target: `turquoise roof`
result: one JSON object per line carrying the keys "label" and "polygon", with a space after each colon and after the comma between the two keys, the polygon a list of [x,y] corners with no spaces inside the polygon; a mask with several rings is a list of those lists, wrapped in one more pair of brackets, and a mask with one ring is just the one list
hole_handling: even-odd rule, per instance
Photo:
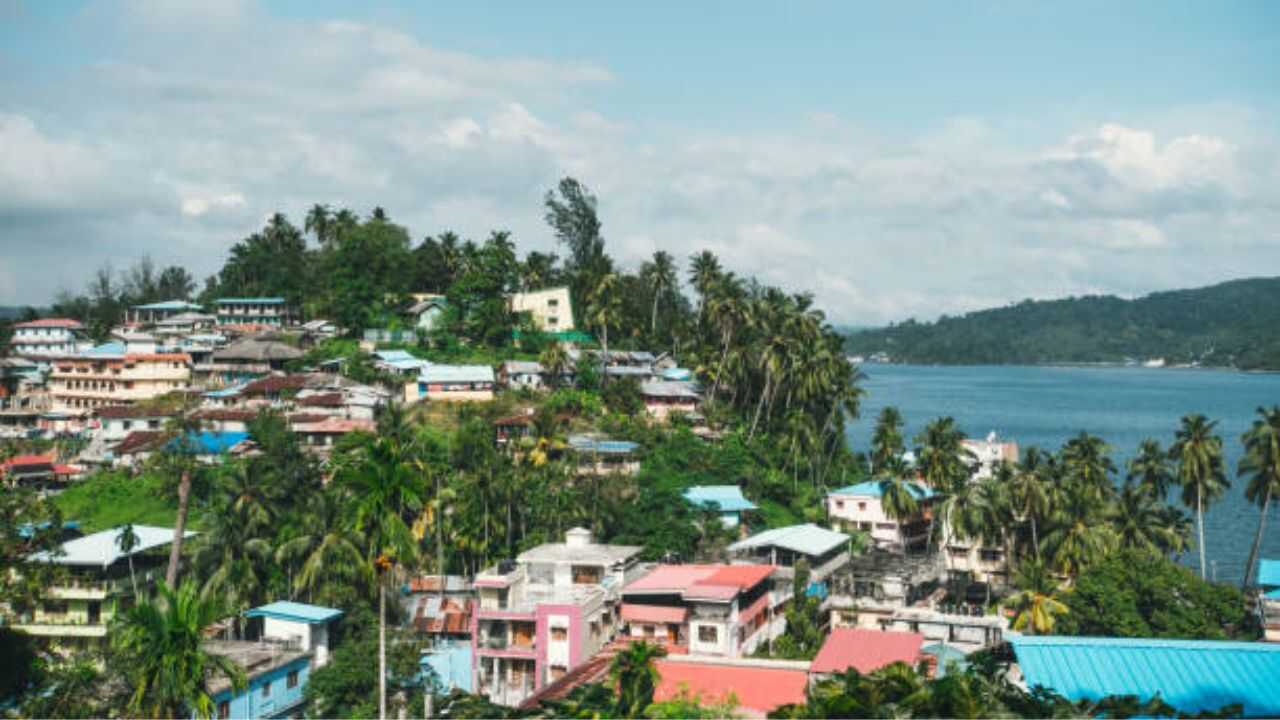
{"label": "turquoise roof", "polygon": [[757,506],[744,497],[739,487],[735,485],[719,485],[717,486],[693,486],[685,490],[683,494],[686,500],[694,504],[726,512],[736,512],[756,510]]}
{"label": "turquoise roof", "polygon": [[[877,481],[873,480],[843,487],[830,492],[829,495],[845,495],[879,497],[883,496],[883,488],[888,481]],[[935,493],[931,488],[914,482],[907,482],[906,485],[910,493],[918,500],[932,497]]]}
{"label": "turquoise roof", "polygon": [[81,356],[89,357],[106,356],[123,356],[126,352],[126,347],[125,343],[117,341],[111,341],[93,347],[82,352]]}
{"label": "turquoise roof", "polygon": [[1261,586],[1276,586],[1280,587],[1280,560],[1270,559],[1260,559],[1257,576],[1257,584]]}
{"label": "turquoise roof", "polygon": [[1271,600],[1280,600],[1280,588],[1279,588],[1265,592],[1264,597]]}
{"label": "turquoise roof", "polygon": [[216,303],[221,305],[224,304],[284,304],[284,298],[278,297],[262,297],[258,298],[217,298]]}
{"label": "turquoise roof", "polygon": [[960,650],[943,642],[927,645],[921,648],[921,653],[935,656],[937,660],[937,677],[945,677],[949,665],[953,666],[957,671],[962,671],[968,667],[967,655]]}
{"label": "turquoise roof", "polygon": [[727,549],[734,552],[771,547],[776,547],[814,557],[823,555],[839,547],[846,546],[850,539],[848,535],[823,528],[811,523],[767,530],[730,545]]}
{"label": "turquoise roof", "polygon": [[265,617],[312,624],[326,622],[342,615],[343,611],[334,608],[287,601],[279,601],[248,610],[244,613],[245,617]]}
{"label": "turquoise roof", "polygon": [[249,438],[249,432],[221,432],[206,431],[187,435],[181,442],[177,437],[169,442],[170,449],[196,455],[215,455],[224,453],[241,442]]}
{"label": "turquoise roof", "polygon": [[1133,695],[1143,702],[1156,695],[1182,713],[1198,713],[1237,703],[1243,705],[1243,717],[1280,716],[1280,645],[1255,642],[1047,636],[1008,635],[1028,687],[1044,686],[1071,700],[1096,699],[1110,695]]}
{"label": "turquoise roof", "polygon": [[134,306],[133,309],[142,310],[197,310],[204,309],[200,305],[184,301],[174,300],[166,301]]}

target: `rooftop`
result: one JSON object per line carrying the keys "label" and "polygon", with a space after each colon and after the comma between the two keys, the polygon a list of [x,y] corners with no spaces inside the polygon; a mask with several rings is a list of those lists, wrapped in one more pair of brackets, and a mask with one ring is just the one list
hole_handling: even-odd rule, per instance
{"label": "rooftop", "polygon": [[332,434],[344,434],[354,432],[373,432],[377,429],[375,422],[371,420],[338,418],[334,417],[326,417],[325,419],[309,423],[295,422],[293,426],[293,431],[299,433]]}
{"label": "rooftop", "polygon": [[1243,704],[1243,717],[1280,717],[1280,645],[1256,642],[1010,635],[1010,640],[1027,687],[1047,687],[1073,701],[1116,695],[1135,695],[1142,702],[1158,694],[1162,700],[1184,713],[1199,713],[1235,703]]}
{"label": "rooftop", "polygon": [[334,608],[287,601],[279,601],[248,610],[244,613],[244,617],[264,617],[311,624],[326,622],[341,616],[344,612]]}
{"label": "rooftop", "polygon": [[837,628],[830,633],[812,663],[811,673],[841,673],[851,667],[863,674],[899,661],[913,665],[919,660],[924,639],[923,635],[917,633],[875,630],[860,628]]}
{"label": "rooftop", "polygon": [[190,311],[198,311],[203,309],[201,305],[179,300],[172,300],[132,306],[133,310],[154,310],[165,311],[169,310]]}
{"label": "rooftop", "polygon": [[299,350],[282,342],[246,338],[214,351],[213,356],[214,361],[241,360],[259,362],[277,360],[291,360],[300,358],[304,354]]}
{"label": "rooftop", "polygon": [[[128,555],[135,555],[150,549],[167,545],[173,541],[174,529],[154,526],[134,525],[133,530],[138,539],[138,543],[132,551],[125,553],[120,550],[118,539],[124,530],[123,526],[74,539],[62,544],[62,555],[52,556],[45,552],[36,553],[30,559],[40,562],[51,562],[57,564],[105,568]],[[186,531],[183,538],[195,536],[195,531]]]}
{"label": "rooftop", "polygon": [[516,559],[523,563],[550,562],[570,562],[593,563],[608,565],[624,562],[638,554],[643,548],[639,546],[600,544],[591,542],[589,533],[576,528],[566,533],[568,539],[574,542],[556,543],[546,543],[535,547],[520,554]]}
{"label": "rooftop", "polygon": [[[847,486],[831,491],[828,495],[859,496],[881,498],[889,481],[876,481],[872,480]],[[932,489],[919,483],[907,482],[906,486],[914,498],[918,500],[932,497],[935,493]]]}
{"label": "rooftop", "polygon": [[720,485],[716,486],[692,486],[684,491],[684,498],[693,504],[725,512],[736,512],[754,510],[758,509],[756,505],[744,497],[740,487],[733,485]]}
{"label": "rooftop", "polygon": [[620,455],[632,453],[639,449],[639,445],[633,442],[598,438],[586,435],[570,435],[567,440],[569,448],[574,451],[608,455],[609,454]]}
{"label": "rooftop", "polygon": [[486,365],[429,365],[420,370],[418,380],[425,383],[494,383],[494,376],[493,369]]}
{"label": "rooftop", "polygon": [[31,328],[54,328],[77,329],[83,329],[83,325],[79,322],[73,319],[63,318],[48,318],[14,324],[12,327],[16,329]]}
{"label": "rooftop", "polygon": [[240,298],[230,297],[228,298],[217,298],[216,303],[220,305],[239,304],[260,304],[281,305],[285,303],[284,298],[278,297]]}
{"label": "rooftop", "polygon": [[730,600],[768,578],[776,568],[771,565],[744,565],[696,564],[692,565],[658,565],[650,572],[627,585],[623,590],[623,594],[680,594],[690,599],[703,599],[723,601]]}
{"label": "rooftop", "polygon": [[732,544],[727,549],[732,552],[737,552],[770,547],[776,547],[815,557],[823,555],[849,542],[848,535],[823,528],[811,523],[791,526],[767,530]]}
{"label": "rooftop", "polygon": [[175,438],[169,442],[170,449],[179,450],[187,454],[204,455],[215,455],[225,453],[249,438],[249,432],[225,432],[203,431],[189,434],[181,439]]}
{"label": "rooftop", "polygon": [[640,391],[643,396],[698,400],[700,396],[693,383],[681,381],[663,381],[661,382],[645,382],[640,384]]}
{"label": "rooftop", "polygon": [[1260,559],[1257,575],[1257,584],[1261,586],[1280,586],[1280,560],[1272,559]]}
{"label": "rooftop", "polygon": [[690,656],[671,656],[654,661],[660,679],[653,698],[657,703],[677,698],[685,691],[692,697],[699,697],[703,704],[725,702],[731,694],[738,702],[737,710],[759,717],[783,705],[805,702],[805,691],[807,684],[807,663],[797,662],[750,660],[703,659]]}
{"label": "rooftop", "polygon": [[94,412],[100,418],[124,419],[135,418],[167,418],[176,414],[176,410],[169,408],[159,408],[136,405],[120,405],[97,408]]}

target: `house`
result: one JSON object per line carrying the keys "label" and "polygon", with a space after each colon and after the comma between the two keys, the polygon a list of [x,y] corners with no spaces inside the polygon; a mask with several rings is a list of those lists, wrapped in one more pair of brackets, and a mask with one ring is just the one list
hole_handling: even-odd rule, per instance
{"label": "house", "polygon": [[132,468],[138,467],[154,453],[162,448],[167,440],[171,438],[171,434],[160,430],[153,431],[147,430],[136,430],[129,433],[123,440],[109,447],[106,455],[114,467]]}
{"label": "house", "polygon": [[243,405],[253,408],[272,407],[276,408],[292,403],[293,397],[312,382],[311,377],[303,374],[272,374],[249,382],[239,389],[239,396]]}
{"label": "house", "polygon": [[205,332],[216,325],[217,318],[213,315],[207,314],[201,311],[179,313],[150,324],[155,334],[167,336],[185,336]]}
{"label": "house", "polygon": [[430,362],[416,357],[404,350],[379,350],[372,353],[374,360],[374,365],[377,370],[411,377],[416,376],[422,369],[432,366]]}
{"label": "house", "polygon": [[195,367],[196,376],[218,385],[236,384],[277,371],[283,371],[286,364],[303,356],[303,352],[283,342],[251,338],[244,338],[213,351],[211,361],[208,365]]}
{"label": "house", "polygon": [[639,445],[633,442],[607,439],[589,435],[570,435],[567,440],[568,450],[575,455],[575,471],[579,476],[590,475],[599,476],[617,474],[633,475],[640,470]]}
{"label": "house", "polygon": [[429,333],[442,326],[443,315],[446,307],[446,296],[435,294],[419,294],[415,296],[415,302],[404,312],[407,318],[417,330],[423,333]]}
{"label": "house", "polygon": [[570,293],[568,287],[559,287],[513,294],[508,297],[510,311],[517,314],[528,313],[535,326],[543,332],[564,332],[574,330],[574,318]]}
{"label": "house", "polygon": [[112,341],[123,344],[123,352],[129,354],[153,354],[157,352],[157,339],[154,335],[131,328],[115,328],[111,333]]}
{"label": "house", "polygon": [[1264,632],[1264,639],[1269,642],[1280,642],[1280,560],[1272,559],[1260,559],[1256,579],[1260,592],[1259,608]]}
{"label": "house", "polygon": [[0,438],[13,437],[28,437],[30,433],[37,430],[41,414],[50,409],[50,399],[45,381],[45,376],[36,360],[14,356],[0,358]]}
{"label": "house", "polygon": [[731,557],[778,565],[790,572],[801,558],[806,560],[810,570],[811,582],[821,583],[849,562],[849,536],[823,528],[811,523],[806,523],[763,531],[730,545],[727,549]]}
{"label": "house", "polygon": [[249,424],[258,417],[258,411],[240,408],[203,408],[193,413],[192,418],[201,422],[202,427],[217,432],[224,433],[228,432],[247,433]]}
{"label": "house", "polygon": [[565,542],[543,544],[479,573],[474,581],[478,597],[472,629],[473,689],[493,702],[514,707],[546,685],[557,680],[587,660],[613,639],[618,626],[618,591],[633,576],[640,547],[596,544],[588,530],[577,527],[567,532]]}
{"label": "house", "polygon": [[[21,632],[46,639],[57,648],[76,649],[101,645],[108,634],[112,618],[131,607],[134,601],[133,582],[137,582],[139,593],[147,592],[163,574],[167,559],[167,548],[175,536],[172,528],[135,525],[131,528],[139,541],[128,554],[120,550],[119,537],[125,528],[119,527],[76,538],[63,543],[58,553],[38,553],[29,559],[34,562],[50,563],[61,567],[66,572],[43,592],[42,598],[31,611],[13,615],[5,622]],[[183,537],[195,536],[195,532],[187,531]]]}
{"label": "house", "polygon": [[696,655],[735,657],[747,655],[784,633],[786,621],[780,606],[786,598],[774,588],[775,565],[692,564],[688,565],[660,565],[623,587],[621,617],[629,637],[658,643]]}
{"label": "house", "polygon": [[406,614],[412,626],[427,638],[427,646],[422,652],[421,667],[434,679],[436,692],[447,693],[455,689],[471,692],[473,659],[471,637],[474,590],[469,579],[463,576],[414,576],[403,590],[409,593],[406,599]]}
{"label": "house", "polygon": [[697,413],[700,394],[692,382],[669,381],[653,382],[641,382],[640,391],[646,410],[650,416],[660,421],[665,421],[674,413],[681,413],[687,416]]}
{"label": "house", "polygon": [[354,432],[374,433],[377,425],[371,420],[355,420],[332,417],[328,417],[319,421],[307,423],[292,423],[292,431],[298,435],[305,449],[326,453],[332,449],[338,439],[347,434]]}
{"label": "house", "polygon": [[12,326],[12,336],[9,342],[10,352],[14,355],[32,358],[48,358],[75,354],[87,347],[86,336],[83,324],[75,320],[64,318],[48,318],[39,320],[17,323]]}
{"label": "house", "polygon": [[1133,696],[1142,703],[1158,695],[1162,701],[1189,715],[1215,711],[1229,704],[1241,704],[1241,710],[1233,716],[1250,718],[1280,717],[1280,646],[1268,643],[1195,640],[1045,636],[1010,634],[1009,638],[1016,660],[1014,675],[1027,688],[1045,687],[1072,701],[1096,700],[1106,696]]}
{"label": "house", "polygon": [[901,604],[888,605],[866,597],[833,596],[831,604],[831,627],[836,628],[850,627],[872,630],[917,633],[927,641],[941,643],[965,653],[998,646],[1003,643],[1008,622],[1004,616],[941,611],[925,607],[906,606]]}
{"label": "house", "polygon": [[922,660],[923,635],[911,632],[886,631],[844,627],[832,629],[810,666],[810,674],[820,678],[842,673],[851,668],[865,674],[896,662],[903,662],[913,667]]}
{"label": "house", "polygon": [[215,301],[217,321],[220,326],[231,325],[259,325],[274,328],[280,328],[292,325],[296,319],[293,310],[286,303],[285,299],[280,297],[234,298],[220,298]]}
{"label": "house", "polygon": [[189,388],[192,381],[192,359],[184,353],[139,353],[117,352],[119,345],[112,345],[73,356],[62,357],[53,361],[49,382],[52,410],[85,417],[90,411],[112,405],[131,404]]}
{"label": "house", "polygon": [[495,377],[491,367],[484,365],[431,365],[420,370],[416,380],[405,384],[405,402],[409,403],[424,400],[449,402],[490,401],[494,398]]}
{"label": "house", "polygon": [[732,528],[739,526],[742,513],[755,510],[759,508],[743,496],[741,488],[735,485],[722,485],[720,486],[693,486],[684,490],[683,497],[695,507],[716,512],[725,526]]}
{"label": "house", "polygon": [[322,341],[336,337],[339,333],[340,329],[334,322],[323,319],[315,319],[302,324],[299,328],[305,336],[309,338],[313,341]]}
{"label": "house", "polygon": [[204,308],[198,304],[188,302],[180,300],[165,301],[131,306],[126,314],[127,322],[136,325],[155,325],[161,322],[183,314],[200,314],[204,312]]}
{"label": "house", "polygon": [[827,494],[827,513],[834,528],[850,530],[857,530],[867,534],[874,543],[885,548],[909,548],[925,545],[929,526],[929,505],[935,492],[927,486],[914,482],[906,482],[906,488],[921,508],[920,512],[905,521],[890,517],[885,511],[882,500],[887,483],[873,480],[842,487]]}
{"label": "house", "polygon": [[57,462],[55,454],[51,452],[46,454],[17,455],[0,463],[0,480],[5,487],[23,487],[34,488],[45,494],[55,494],[65,488],[68,483],[83,473],[82,468]]}
{"label": "house", "polygon": [[737,717],[764,718],[771,712],[784,705],[805,703],[808,680],[808,661],[795,661],[671,655],[654,661],[659,679],[654,695],[656,703],[684,698],[697,699],[702,705],[733,703],[732,714]]}
{"label": "house", "polygon": [[242,454],[248,451],[253,446],[248,432],[234,432],[202,431],[190,433],[180,438],[175,436],[166,443],[166,449],[179,453],[194,456],[198,461],[211,464],[220,461],[222,456]]}
{"label": "house", "polygon": [[173,409],[135,405],[120,405],[100,408],[93,412],[99,423],[97,436],[108,442],[120,442],[130,433],[136,430],[160,430],[168,420],[178,413]]}
{"label": "house", "polygon": [[537,361],[517,360],[509,360],[502,363],[499,367],[497,378],[498,382],[502,387],[513,390],[522,388],[536,390],[541,389],[547,385],[545,380],[546,372],[542,365]]}
{"label": "house", "polygon": [[229,659],[245,672],[247,685],[237,693],[223,675],[215,675],[209,684],[216,715],[219,719],[290,717],[297,715],[303,702],[305,689],[311,673],[327,664],[330,644],[329,625],[344,613],[337,609],[286,601],[280,601],[245,611],[244,618],[263,619],[258,641],[207,640],[203,645],[206,651]]}
{"label": "house", "polygon": [[991,431],[983,440],[968,438],[961,440],[962,448],[970,453],[975,464],[972,479],[978,480],[990,477],[1001,463],[1017,463],[1019,459],[1019,448],[1017,442],[1007,441],[1000,441],[995,431]]}

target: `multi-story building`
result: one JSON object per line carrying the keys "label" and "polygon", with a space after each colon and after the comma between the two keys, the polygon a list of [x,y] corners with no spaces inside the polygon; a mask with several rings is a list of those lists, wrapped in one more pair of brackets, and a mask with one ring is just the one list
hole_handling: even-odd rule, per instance
{"label": "multi-story building", "polygon": [[479,597],[473,617],[472,644],[474,690],[496,703],[515,706],[548,683],[555,681],[595,654],[614,637],[617,629],[619,592],[636,573],[635,559],[641,547],[594,544],[590,531],[578,527],[566,532],[566,542],[540,545],[479,574],[473,583]]}
{"label": "multi-story building", "polygon": [[54,361],[49,380],[51,403],[54,411],[78,415],[85,415],[91,410],[112,405],[126,405],[154,398],[172,392],[190,388],[192,364],[190,357],[184,353],[122,354],[103,352],[58,358]]}
{"label": "multi-story building", "polygon": [[283,297],[261,297],[257,298],[220,298],[215,301],[218,325],[261,325],[277,327],[284,327],[294,324],[296,318]]}
{"label": "multi-story building", "polygon": [[566,286],[535,291],[512,294],[509,298],[509,305],[512,313],[528,313],[539,330],[552,333],[570,331],[575,328],[570,293]]}
{"label": "multi-story building", "polygon": [[780,606],[787,600],[787,593],[772,582],[777,566],[752,564],[732,565],[660,565],[624,587],[621,614],[630,638],[660,643],[683,654],[737,657],[749,654],[785,631],[785,618]]}
{"label": "multi-story building", "polygon": [[123,526],[70,540],[62,544],[60,554],[37,554],[32,560],[60,565],[66,571],[57,582],[46,590],[38,604],[29,611],[11,616],[6,623],[27,634],[48,639],[55,647],[65,650],[83,649],[101,643],[108,633],[111,618],[132,606],[135,601],[134,583],[139,595],[147,596],[155,582],[162,577],[168,553],[162,550],[173,541],[173,528],[133,525],[132,529],[137,538],[135,547],[128,553],[121,551],[119,540]]}
{"label": "multi-story building", "polygon": [[833,527],[850,531],[856,530],[865,533],[880,547],[901,549],[925,546],[929,529],[930,502],[934,494],[932,489],[922,484],[909,481],[905,484],[921,510],[909,518],[891,517],[885,510],[883,502],[884,485],[878,481],[867,481],[833,490],[827,494],[827,512]]}
{"label": "multi-story building", "polygon": [[803,559],[808,566],[811,582],[822,582],[849,563],[850,557],[850,539],[848,535],[821,527],[811,523],[807,523],[766,530],[732,544],[727,549],[732,559],[779,565],[779,576],[791,578],[796,564]]}
{"label": "multi-story building", "polygon": [[1019,448],[1016,442],[999,440],[997,435],[993,430],[982,440],[967,438],[961,441],[962,447],[972,455],[972,460],[975,464],[972,479],[984,479],[991,476],[999,465],[1004,462],[1013,463],[1019,462]]}
{"label": "multi-story building", "polygon": [[83,325],[75,320],[63,318],[49,318],[15,324],[9,345],[12,354],[26,357],[45,358],[74,354],[87,347],[87,343]]}
{"label": "multi-story building", "polygon": [[154,325],[179,315],[191,313],[203,313],[204,309],[197,304],[179,300],[167,301],[131,306],[126,316],[129,322],[138,325]]}

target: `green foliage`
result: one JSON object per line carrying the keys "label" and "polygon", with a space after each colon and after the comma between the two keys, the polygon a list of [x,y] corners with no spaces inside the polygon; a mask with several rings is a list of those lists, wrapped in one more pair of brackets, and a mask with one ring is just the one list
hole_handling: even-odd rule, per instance
{"label": "green foliage", "polygon": [[802,559],[796,562],[793,579],[792,599],[786,611],[786,632],[774,642],[772,652],[764,654],[775,658],[797,660],[812,660],[816,655],[826,638],[820,600],[806,594],[810,578],[810,570],[806,561]]}
{"label": "green foliage", "polygon": [[654,659],[666,655],[665,650],[660,646],[641,641],[632,643],[615,655],[610,668],[610,681],[618,687],[617,715],[626,718],[641,717],[646,709],[652,704],[655,690],[660,679],[654,663]]}
{"label": "green foliage", "polygon": [[[304,705],[309,717],[376,717],[378,713],[378,623],[373,613],[364,610],[343,619],[338,629],[329,663],[311,674],[304,692]],[[405,707],[411,717],[421,709],[421,690],[413,691],[413,684],[418,673],[422,644],[415,634],[389,626],[387,648],[389,688],[397,686],[407,688],[405,693],[388,693],[388,714],[395,717]]]}
{"label": "green foliage", "polygon": [[[158,473],[146,472],[133,477],[119,471],[100,471],[66,489],[52,500],[65,518],[79,521],[84,532],[95,532],[128,523],[172,527],[176,514],[176,503],[168,481]],[[189,522],[191,526],[198,529],[204,526],[204,510],[196,505]]]}
{"label": "green foliage", "polygon": [[633,378],[624,378],[609,382],[604,388],[601,394],[605,404],[611,412],[629,416],[634,416],[645,411],[643,399],[640,393],[638,381]]}
{"label": "green foliage", "polygon": [[1077,579],[1071,591],[1062,597],[1069,611],[1054,626],[1055,632],[1068,635],[1203,639],[1254,638],[1257,631],[1249,624],[1243,596],[1234,587],[1202,581],[1191,570],[1159,556],[1134,550],[1118,552],[1086,569]]}
{"label": "green foliage", "polygon": [[[944,316],[934,323],[920,323],[913,320],[879,329],[849,334],[845,346],[848,352],[866,355],[883,352],[900,362],[932,364],[1027,364],[1061,362],[1120,362],[1130,359],[1163,358],[1169,362],[1257,369],[1280,369],[1280,340],[1273,331],[1280,319],[1280,277],[1232,281],[1204,288],[1155,293],[1132,301],[1109,296],[1075,297],[1052,301],[1025,301],[1008,307],[974,312],[958,317]],[[1241,313],[1243,307],[1254,308],[1257,312]]]}

